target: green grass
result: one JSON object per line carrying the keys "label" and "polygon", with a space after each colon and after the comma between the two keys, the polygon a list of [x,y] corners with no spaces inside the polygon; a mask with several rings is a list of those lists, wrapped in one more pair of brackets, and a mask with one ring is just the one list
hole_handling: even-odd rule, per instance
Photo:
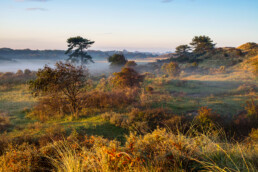
{"label": "green grass", "polygon": [[36,100],[36,99],[32,97],[31,93],[28,90],[28,86],[23,84],[21,85],[17,85],[13,87],[6,89],[0,89],[0,112],[4,112],[7,113],[10,118],[11,123],[13,128],[13,126],[25,127],[28,123],[34,122],[32,121],[26,118],[25,119],[25,114],[24,110],[29,109],[35,104]]}
{"label": "green grass", "polygon": [[104,120],[100,115],[91,117],[85,118],[83,118],[78,120],[68,121],[58,121],[47,123],[47,124],[51,125],[55,124],[59,124],[63,126],[68,129],[69,133],[72,129],[76,129],[79,133],[83,134],[92,135],[104,136],[102,137],[112,139],[117,139],[119,140],[124,139],[124,134],[126,134],[129,132],[128,131],[122,128],[116,126],[105,121]]}
{"label": "green grass", "polygon": [[41,130],[30,129],[30,125],[37,121],[26,118],[26,109],[31,109],[36,102],[36,99],[32,96],[29,90],[27,85],[21,84],[23,85],[18,85],[11,88],[6,89],[0,89],[0,112],[4,112],[8,114],[12,125],[7,130],[9,135],[15,137],[24,135],[29,133],[34,136],[38,136],[45,133],[45,129],[50,127],[56,124],[63,126],[66,130],[68,134],[74,129],[83,134],[103,136],[105,138],[112,139],[116,139],[120,141],[124,141],[124,134],[128,133],[128,131],[119,127],[117,127],[105,121],[99,116],[95,116],[72,121],[68,119],[64,119],[51,121],[41,124],[42,126]]}
{"label": "green grass", "polygon": [[[223,116],[231,116],[235,115],[241,111],[244,110],[245,102],[253,97],[255,101],[258,101],[256,90],[250,92],[249,87],[238,89],[243,84],[255,85],[257,82],[233,81],[217,81],[189,80],[185,82],[178,80],[174,80],[167,78],[147,79],[144,84],[147,85],[151,85],[156,93],[153,96],[157,98],[158,102],[154,102],[151,106],[153,108],[157,108],[162,107],[171,109],[176,114],[182,114],[197,111],[200,107],[207,106]],[[10,135],[21,135],[25,133],[31,133],[37,135],[44,134],[46,128],[50,127],[53,125],[58,124],[64,127],[68,133],[75,129],[79,132],[89,135],[97,135],[105,137],[105,138],[123,140],[123,135],[129,132],[124,129],[115,126],[103,120],[100,115],[71,121],[68,117],[64,119],[50,121],[42,124],[42,131],[35,131],[27,127],[37,121],[27,118],[26,117],[25,109],[31,109],[36,102],[36,99],[32,97],[27,85],[21,84],[22,85],[17,85],[10,88],[0,87],[0,112],[4,112],[8,113],[12,125],[8,130]],[[169,99],[159,99],[159,96],[169,97]],[[159,80],[163,80],[162,84]]]}
{"label": "green grass", "polygon": [[[163,80],[163,84],[158,84],[158,79],[152,79],[145,82],[154,87],[155,91],[159,92],[162,94],[172,97],[170,101],[161,101],[152,105],[153,108],[160,107],[164,107],[172,109],[174,113],[180,114],[190,112],[198,109],[203,106],[207,106],[212,109],[216,112],[224,116],[231,116],[235,115],[241,111],[244,110],[245,102],[254,98],[255,101],[258,101],[257,95],[257,90],[252,90],[247,86],[243,86],[244,84],[256,86],[256,82],[234,81],[204,81],[188,80],[184,83],[183,81],[175,80],[171,80],[167,78]],[[244,87],[241,89],[237,89],[242,86]]]}
{"label": "green grass", "polygon": [[34,99],[28,89],[28,86],[23,84],[21,85],[17,85],[8,89],[0,89],[0,111],[7,111],[10,113],[16,113],[20,111],[24,110],[24,108],[31,108],[35,102],[37,100],[35,99]]}

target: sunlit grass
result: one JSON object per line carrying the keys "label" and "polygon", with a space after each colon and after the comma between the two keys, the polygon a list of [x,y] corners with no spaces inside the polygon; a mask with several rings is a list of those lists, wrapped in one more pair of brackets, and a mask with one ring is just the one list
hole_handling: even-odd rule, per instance
{"label": "sunlit grass", "polygon": [[31,94],[29,90],[27,85],[22,84],[20,85],[12,86],[12,87],[5,89],[1,89],[0,92],[0,112],[4,112],[7,113],[10,118],[11,124],[13,124],[13,128],[15,126],[20,128],[21,127],[25,127],[28,123],[33,122],[28,119],[26,119],[25,114],[26,116],[25,111],[28,109],[32,108],[36,101],[36,100]]}
{"label": "sunlit grass", "polygon": [[37,100],[31,95],[31,93],[28,89],[28,85],[18,85],[8,89],[0,90],[0,112],[6,112],[10,118],[11,123],[12,125],[9,130],[9,136],[13,137],[17,137],[22,136],[29,133],[33,136],[39,136],[45,134],[45,130],[53,125],[59,124],[64,127],[65,127],[68,133],[75,129],[85,134],[90,135],[97,135],[105,137],[110,139],[114,139],[123,140],[123,135],[128,132],[105,121],[99,116],[94,116],[86,118],[81,118],[77,120],[72,120],[68,118],[46,122],[42,124],[41,130],[37,130],[27,127],[37,121],[26,118],[26,113],[25,111],[33,107]]}
{"label": "sunlit grass", "polygon": [[[221,115],[230,116],[236,115],[239,112],[244,109],[245,102],[253,98],[255,102],[258,101],[258,95],[255,89],[256,81],[248,82],[239,80],[237,81],[217,81],[187,80],[183,81],[166,78],[158,78],[154,79],[151,79],[145,82],[153,86],[154,90],[167,97],[171,96],[170,100],[162,100],[153,103],[152,107],[161,107],[168,108],[172,109],[174,113],[180,114],[190,112],[196,110],[201,107],[208,106]],[[155,94],[152,96],[159,96],[159,94]],[[160,80],[164,80],[161,85]]]}

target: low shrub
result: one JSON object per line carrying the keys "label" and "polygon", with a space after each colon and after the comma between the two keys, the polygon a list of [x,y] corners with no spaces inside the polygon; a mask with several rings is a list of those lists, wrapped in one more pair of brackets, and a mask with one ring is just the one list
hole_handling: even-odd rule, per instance
{"label": "low shrub", "polygon": [[70,113],[69,103],[63,98],[56,95],[57,96],[46,96],[39,99],[37,103],[31,111],[27,113],[27,117],[39,120],[43,122],[53,119],[59,119]]}
{"label": "low shrub", "polygon": [[195,137],[191,137],[188,135],[183,135],[179,133],[175,134],[168,132],[164,129],[158,129],[141,137],[133,133],[126,137],[126,142],[124,146],[121,146],[119,142],[106,140],[100,137],[94,137],[86,138],[83,142],[77,143],[65,142],[56,142],[52,144],[51,153],[53,156],[49,157],[50,162],[52,163],[56,171],[131,171],[223,171],[226,169],[230,169],[227,171],[257,171],[257,165],[256,161],[258,151],[240,144],[222,143],[213,141],[201,133]]}
{"label": "low shrub", "polygon": [[11,125],[10,123],[9,116],[8,118],[7,114],[3,113],[0,113],[0,132],[7,130],[7,128]]}
{"label": "low shrub", "polygon": [[128,119],[127,123],[132,130],[135,130],[140,132],[141,133],[146,133],[155,129],[160,126],[160,127],[164,127],[164,121],[169,119],[172,115],[170,114],[172,113],[167,110],[160,108],[156,108],[158,109],[150,109],[146,110],[134,109],[128,114]]}
{"label": "low shrub", "polygon": [[95,91],[89,92],[83,95],[82,97],[82,101],[81,106],[84,108],[111,109],[115,108],[119,109],[124,108],[134,103],[137,103],[137,99],[139,96],[139,94],[140,90],[136,88],[133,89],[115,90],[109,92],[99,91]]}
{"label": "low shrub", "polygon": [[253,69],[253,73],[257,78],[258,76],[258,61],[257,59],[254,63],[253,61],[254,71]]}
{"label": "low shrub", "polygon": [[[9,145],[9,146],[5,153],[0,158],[0,171],[12,171],[21,172],[28,171],[26,172],[32,171],[36,171],[40,170],[39,164],[40,160],[39,152],[38,151],[36,147],[28,144],[26,143],[24,143],[18,146]],[[47,169],[42,167],[41,171],[42,170],[47,170]]]}
{"label": "low shrub", "polygon": [[181,133],[185,133],[188,129],[189,130],[190,127],[192,122],[192,117],[188,116],[180,115],[173,115],[173,116],[163,122],[164,123],[164,127],[168,129],[173,132],[177,133],[179,130]]}
{"label": "low shrub", "polygon": [[43,147],[41,146],[46,146],[46,145],[55,141],[63,140],[64,139],[66,135],[66,131],[65,131],[64,127],[63,127],[60,125],[54,125],[46,129],[45,133],[44,135],[40,137],[38,141],[40,146]]}
{"label": "low shrub", "polygon": [[3,85],[8,85],[9,87],[12,86],[19,84],[24,84],[28,82],[29,80],[34,79],[36,75],[35,76],[35,72],[30,72],[29,74],[25,74],[22,70],[19,70],[15,73],[11,72],[7,72],[0,74],[0,84]]}
{"label": "low shrub", "polygon": [[82,108],[79,114],[79,116],[84,117],[88,117],[96,115],[102,112],[102,110],[98,108]]}
{"label": "low shrub", "polygon": [[155,74],[148,72],[146,72],[142,75],[144,75],[146,79],[151,79],[155,78]]}
{"label": "low shrub", "polygon": [[25,75],[29,75],[33,72],[31,70],[27,69],[25,69],[24,72]]}
{"label": "low shrub", "polygon": [[222,124],[222,123],[220,115],[213,112],[212,113],[212,109],[210,109],[207,107],[202,107],[198,110],[198,114],[195,118],[195,121],[197,125],[197,128],[202,130],[204,131],[208,129],[216,129],[216,127],[218,124]]}
{"label": "low shrub", "polygon": [[25,73],[21,70],[17,70],[16,75],[21,76]]}
{"label": "low shrub", "polygon": [[127,119],[128,121],[128,116],[126,114],[122,114],[113,112],[107,112],[101,115],[103,116],[101,117],[105,118],[103,119],[109,121],[110,123],[115,125],[119,127],[127,128],[128,126],[127,121],[128,123]]}
{"label": "low shrub", "polygon": [[146,88],[145,86],[145,91],[148,93],[153,93],[154,89],[152,86],[147,86]]}
{"label": "low shrub", "polygon": [[164,73],[170,76],[174,77],[178,77],[180,75],[181,71],[178,64],[174,62],[169,62],[171,63],[167,63],[163,64],[162,68],[161,69]]}
{"label": "low shrub", "polygon": [[110,90],[110,88],[108,80],[105,78],[101,78],[99,81],[98,85],[97,85],[96,89],[102,91],[106,91]]}
{"label": "low shrub", "polygon": [[137,63],[134,61],[127,61],[125,65],[125,67],[133,67],[137,66]]}
{"label": "low shrub", "polygon": [[[37,145],[29,143],[21,143],[18,145],[10,142],[0,157],[0,171],[94,171],[186,171],[224,171],[226,168],[229,171],[257,171],[258,167],[257,160],[257,149],[253,149],[257,146],[257,142],[253,141],[251,146],[244,143],[225,142],[213,138],[202,133],[198,133],[193,129],[188,130],[185,134],[178,132],[169,132],[164,129],[157,129],[152,132],[144,135],[138,135],[134,132],[127,136],[124,145],[117,141],[104,139],[97,136],[83,136],[79,134],[74,129],[68,138],[62,137],[62,139],[54,139],[49,143]],[[63,131],[60,126],[55,126],[46,131],[52,138]],[[250,136],[254,140],[257,134],[256,130],[253,130]],[[110,117],[118,115],[113,113]]]}
{"label": "low shrub", "polygon": [[144,80],[144,76],[139,74],[139,73],[132,68],[124,67],[126,68],[122,68],[122,70],[113,74],[114,76],[111,82],[112,82],[112,85],[117,88],[125,88],[140,87],[140,85],[143,81]]}
{"label": "low shrub", "polygon": [[254,120],[258,120],[258,105],[256,105],[253,99],[251,101],[247,101],[246,104],[245,109],[247,112],[247,116],[252,119]]}
{"label": "low shrub", "polygon": [[258,129],[257,128],[255,129],[253,128],[249,134],[249,136],[252,142],[254,143],[258,143]]}
{"label": "low shrub", "polygon": [[246,136],[250,133],[252,129],[257,129],[258,125],[258,107],[252,99],[251,101],[247,101],[246,104],[245,108],[246,110],[241,112],[233,118],[233,125],[231,129],[238,135],[238,137]]}

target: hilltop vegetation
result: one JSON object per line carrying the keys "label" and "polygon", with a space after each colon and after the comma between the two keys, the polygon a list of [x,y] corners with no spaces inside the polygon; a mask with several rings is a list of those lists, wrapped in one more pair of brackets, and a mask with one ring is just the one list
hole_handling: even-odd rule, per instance
{"label": "hilltop vegetation", "polygon": [[170,54],[171,58],[144,65],[138,65],[134,62],[126,60],[125,56],[118,54],[110,57],[110,67],[118,71],[112,74],[90,75],[83,65],[78,66],[68,63],[58,62],[55,67],[46,67],[36,72],[32,72],[28,70],[15,73],[0,73],[0,171],[258,171],[258,101],[257,78],[257,43],[248,43],[236,48],[216,48],[212,40],[207,36],[194,37],[192,46],[186,45],[178,46],[176,54]]}
{"label": "hilltop vegetation", "polygon": [[[0,48],[0,60],[13,60],[17,59],[24,60],[29,60],[33,59],[40,60],[54,60],[54,61],[67,59],[68,57],[69,56],[64,53],[67,51],[61,50],[33,50],[27,49],[21,50],[17,50],[6,48]],[[88,50],[87,53],[95,59],[105,59],[117,53],[122,53],[124,54],[126,58],[130,59],[131,58],[140,58],[153,57],[157,56],[156,54],[140,52],[117,51],[102,51],[92,50]]]}

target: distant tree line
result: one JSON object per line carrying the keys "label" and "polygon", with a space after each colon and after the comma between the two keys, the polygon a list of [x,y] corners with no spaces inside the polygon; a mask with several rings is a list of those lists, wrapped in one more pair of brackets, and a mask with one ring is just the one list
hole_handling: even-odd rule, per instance
{"label": "distant tree line", "polygon": [[199,54],[201,54],[205,53],[214,49],[216,44],[214,44],[210,37],[206,36],[195,36],[190,44],[193,47],[191,47],[188,45],[180,45],[177,47],[176,48],[176,53],[179,55],[185,55],[189,53],[190,53],[191,50],[193,50],[193,53],[201,55]]}

